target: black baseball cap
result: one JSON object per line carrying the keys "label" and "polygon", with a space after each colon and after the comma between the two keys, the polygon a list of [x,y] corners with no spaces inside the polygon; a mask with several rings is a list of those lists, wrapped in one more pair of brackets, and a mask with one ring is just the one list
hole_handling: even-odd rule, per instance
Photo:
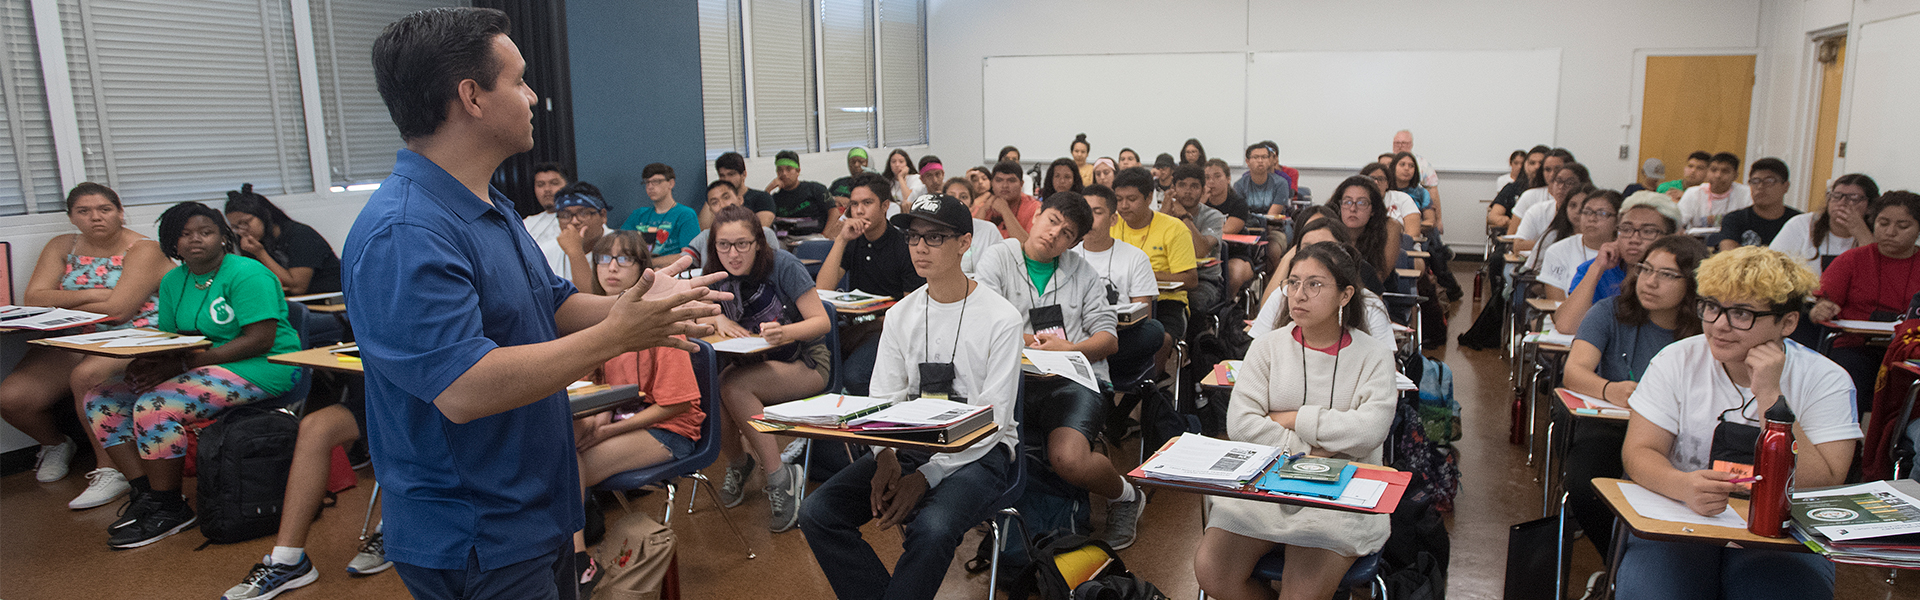
{"label": "black baseball cap", "polygon": [[896,228],[906,231],[914,220],[923,220],[946,227],[957,233],[971,233],[973,229],[971,213],[964,203],[955,198],[942,194],[930,194],[917,197],[910,204],[910,210],[893,216],[889,219],[889,223]]}
{"label": "black baseball cap", "polygon": [[1157,156],[1153,165],[1156,168],[1170,168],[1176,166],[1176,163],[1172,156],[1166,153],[1162,153]]}

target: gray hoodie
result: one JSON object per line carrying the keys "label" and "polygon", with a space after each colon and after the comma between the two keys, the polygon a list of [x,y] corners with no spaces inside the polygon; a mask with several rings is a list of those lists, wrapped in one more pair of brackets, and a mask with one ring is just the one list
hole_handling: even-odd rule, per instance
{"label": "gray hoodie", "polygon": [[[1076,252],[1068,251],[1056,259],[1057,267],[1045,290],[1036,290],[1027,270],[1025,256],[1019,239],[1009,238],[982,250],[976,262],[973,278],[1011,303],[1025,319],[1030,308],[1056,304],[1060,306],[1068,342],[1079,343],[1102,331],[1117,336],[1117,317],[1112,307],[1107,304],[1104,284],[1097,271]],[[1091,363],[1100,381],[1112,382],[1105,359]],[[1031,321],[1023,323],[1023,333],[1033,334]]]}

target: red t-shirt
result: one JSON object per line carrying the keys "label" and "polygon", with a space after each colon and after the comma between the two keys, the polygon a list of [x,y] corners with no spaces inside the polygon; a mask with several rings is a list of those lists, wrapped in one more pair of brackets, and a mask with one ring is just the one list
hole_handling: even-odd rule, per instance
{"label": "red t-shirt", "polygon": [[655,348],[647,350],[622,354],[606,362],[603,368],[606,385],[637,385],[646,396],[646,402],[662,406],[668,406],[685,403],[690,404],[688,410],[651,426],[696,440],[701,437],[701,428],[705,415],[698,402],[701,393],[691,365],[690,355],[686,352],[670,348]]}
{"label": "red t-shirt", "polygon": [[[1897,315],[1905,312],[1916,292],[1920,292],[1920,252],[1901,260],[1889,258],[1880,253],[1877,246],[1872,244],[1843,252],[1822,274],[1819,296],[1841,306],[1837,319],[1870,320],[1875,311]],[[1856,336],[1844,336],[1835,343],[1844,347],[1862,343]]]}

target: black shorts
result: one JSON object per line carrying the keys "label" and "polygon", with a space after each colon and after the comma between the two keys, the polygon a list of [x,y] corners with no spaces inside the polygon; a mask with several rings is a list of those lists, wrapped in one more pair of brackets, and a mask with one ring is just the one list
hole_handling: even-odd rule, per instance
{"label": "black shorts", "polygon": [[1091,444],[1104,429],[1108,407],[1104,395],[1061,376],[1028,382],[1025,412],[1029,431],[1045,440],[1049,438],[1052,431],[1063,427],[1070,428],[1084,435]]}
{"label": "black shorts", "polygon": [[[311,393],[308,398],[305,414],[311,414],[321,409],[337,404],[349,410],[356,422],[362,440],[368,439],[364,377],[356,374],[332,373],[315,370],[309,373],[309,377],[325,377],[330,379],[326,385],[316,385],[314,389],[323,393]],[[316,380],[316,384],[322,383]]]}

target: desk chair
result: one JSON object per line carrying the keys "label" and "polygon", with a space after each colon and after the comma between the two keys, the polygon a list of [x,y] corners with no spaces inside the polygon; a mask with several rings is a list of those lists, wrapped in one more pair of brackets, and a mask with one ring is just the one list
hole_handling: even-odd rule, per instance
{"label": "desk chair", "polygon": [[[756,556],[731,519],[727,510],[719,504],[717,492],[708,478],[699,471],[714,463],[718,456],[723,433],[721,412],[725,407],[720,403],[717,355],[709,343],[698,339],[689,339],[700,348],[693,356],[693,367],[702,396],[699,403],[707,415],[702,424],[702,437],[696,442],[693,452],[687,457],[614,475],[594,486],[593,490],[622,492],[660,483],[664,485],[667,497],[665,513],[661,521],[663,525],[670,525],[676,488],[672,480],[688,476],[696,481],[696,488],[700,485],[707,486],[726,523],[747,550],[749,560]],[[625,511],[632,512],[623,494],[615,493]],[[693,499],[690,494],[688,512],[693,512]]]}
{"label": "desk chair", "polygon": [[[1022,376],[1018,385],[1014,409],[1019,422],[1018,428],[1019,438],[1018,448],[1010,454],[1014,464],[1014,480],[992,503],[987,517],[994,549],[989,562],[989,586],[986,592],[987,599],[992,600],[998,588],[998,566],[1001,555],[1005,549],[1005,534],[1011,525],[1011,520],[1020,517],[1019,511],[1013,505],[1024,495],[1027,482],[1027,442],[1030,438],[1025,430],[1027,421],[1024,417],[1025,389],[1025,377]],[[1023,530],[1022,535],[1031,535]]]}
{"label": "desk chair", "polygon": [[[263,408],[284,408],[297,416],[303,413],[304,403],[311,389],[312,374],[310,368],[298,367],[296,373],[293,387],[288,392],[250,405]],[[297,332],[302,350],[311,348],[307,328],[310,313],[305,304],[289,301],[287,318],[289,325]]]}
{"label": "desk chair", "polygon": [[[829,302],[821,300],[829,316],[830,328],[823,340],[830,350],[830,371],[824,388],[820,393],[836,393],[842,390],[842,355],[838,330],[839,323],[834,306]],[[810,476],[812,440],[803,437],[802,477]],[[800,493],[796,495],[796,503],[804,502],[808,488],[802,484]],[[690,496],[690,506],[693,501]]]}
{"label": "desk chair", "polygon": [[[1374,600],[1388,600],[1389,597],[1382,572],[1383,567],[1379,551],[1357,559],[1342,578],[1337,589],[1350,591],[1370,587]],[[1253,576],[1270,582],[1281,581],[1284,568],[1284,546],[1276,546],[1273,550],[1262,556],[1256,564]],[[1206,523],[1207,503],[1202,501],[1202,524]],[[1199,600],[1206,600],[1208,596],[1204,590],[1199,590],[1198,595]]]}
{"label": "desk chair", "polygon": [[[823,260],[827,258],[833,245],[833,240],[822,238],[804,240],[794,247],[792,252],[797,258],[804,259]],[[817,276],[821,264],[811,264],[807,266],[810,277]]]}
{"label": "desk chair", "polygon": [[[1113,373],[1115,380],[1113,393],[1117,395],[1124,394],[1131,402],[1117,405],[1113,408],[1119,412],[1112,421],[1121,422],[1136,404],[1141,407],[1142,415],[1140,421],[1140,462],[1144,462],[1146,455],[1146,428],[1151,422],[1147,410],[1159,410],[1144,399],[1157,394],[1157,383],[1154,374],[1161,368],[1150,359],[1142,362],[1141,368],[1131,373]],[[1110,439],[1108,443],[1116,449],[1121,443],[1121,439]],[[1114,364],[1109,360],[1110,367]]]}

